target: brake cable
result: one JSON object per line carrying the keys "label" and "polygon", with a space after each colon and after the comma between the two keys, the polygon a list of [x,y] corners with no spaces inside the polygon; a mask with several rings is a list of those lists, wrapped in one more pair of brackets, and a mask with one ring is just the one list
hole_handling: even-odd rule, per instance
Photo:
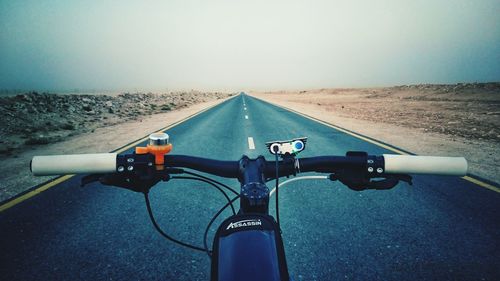
{"label": "brake cable", "polygon": [[[329,176],[300,176],[302,177],[297,177],[289,179],[279,184],[278,187],[280,187],[284,186],[284,185],[295,181],[304,180],[308,180],[325,179],[329,179]],[[277,195],[277,189],[275,188],[270,191],[270,196],[271,196],[276,192]]]}
{"label": "brake cable", "polygon": [[[196,246],[183,242],[172,237],[165,233],[160,227],[156,221],[154,217],[150,203],[149,196],[149,192],[143,192],[149,217],[155,229],[165,238],[170,241],[180,245],[191,249],[200,251],[205,252],[211,257],[211,253],[208,249],[206,238],[208,230],[206,232],[204,238],[204,248]],[[187,171],[183,171],[184,173],[199,176],[199,178],[195,177],[181,176],[174,176],[170,179],[188,179],[201,181],[209,184],[221,191],[228,201],[224,206],[211,220],[207,229],[220,214],[225,209],[230,205],[232,209],[234,215],[235,213],[233,203],[238,197],[239,199],[239,194],[234,198],[231,201],[228,196],[221,187],[217,186],[218,184],[234,192],[236,192],[233,189],[215,180]]]}
{"label": "brake cable", "polygon": [[156,230],[165,238],[170,241],[189,248],[200,251],[205,252],[206,250],[207,249],[203,248],[189,244],[186,243],[178,240],[172,237],[167,234],[160,228],[155,219],[151,208],[148,192],[145,192],[144,195],[148,213],[151,221]]}
{"label": "brake cable", "polygon": [[232,188],[228,186],[227,185],[220,182],[211,178],[207,177],[197,173],[189,171],[187,171],[183,169],[183,173],[199,177],[212,182],[212,183],[219,184],[219,185],[224,187],[236,195],[239,195],[239,193]]}
{"label": "brake cable", "polygon": [[220,214],[231,204],[235,201],[240,198],[240,195],[235,196],[232,200],[224,205],[212,218],[208,224],[205,230],[203,242],[204,242],[204,250],[208,255],[211,259],[212,255],[212,251],[208,250],[208,246],[207,239],[209,230],[211,226]]}
{"label": "brake cable", "polygon": [[172,176],[171,179],[185,179],[201,181],[211,185],[219,190],[225,197],[230,204],[233,214],[234,216],[236,213],[234,207],[229,197],[223,189],[222,191],[222,188],[213,183],[208,180],[201,178],[186,176]]}
{"label": "brake cable", "polygon": [[280,231],[281,232],[280,222],[279,211],[279,205],[278,200],[279,196],[279,165],[278,154],[276,150],[275,153],[275,158],[276,176],[275,185],[276,197],[275,204],[276,212],[276,216],[278,228]]}

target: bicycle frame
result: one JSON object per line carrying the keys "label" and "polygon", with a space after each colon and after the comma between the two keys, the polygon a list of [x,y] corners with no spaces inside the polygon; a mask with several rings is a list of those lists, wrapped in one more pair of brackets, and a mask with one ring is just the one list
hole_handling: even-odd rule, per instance
{"label": "bicycle frame", "polygon": [[264,173],[265,161],[263,156],[253,159],[243,156],[239,163],[241,189],[240,194],[240,208],[239,213],[226,219],[219,227],[214,238],[211,266],[211,280],[289,280],[289,278],[281,232],[277,223],[268,213],[269,207],[270,189],[266,186]]}

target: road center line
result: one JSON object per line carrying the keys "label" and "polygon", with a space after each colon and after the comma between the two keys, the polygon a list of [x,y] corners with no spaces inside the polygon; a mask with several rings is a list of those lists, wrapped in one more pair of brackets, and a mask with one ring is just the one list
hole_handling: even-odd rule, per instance
{"label": "road center line", "polygon": [[248,119],[248,115],[245,115],[245,119]]}
{"label": "road center line", "polygon": [[248,145],[250,150],[254,150],[255,148],[255,146],[254,141],[252,137],[248,137]]}

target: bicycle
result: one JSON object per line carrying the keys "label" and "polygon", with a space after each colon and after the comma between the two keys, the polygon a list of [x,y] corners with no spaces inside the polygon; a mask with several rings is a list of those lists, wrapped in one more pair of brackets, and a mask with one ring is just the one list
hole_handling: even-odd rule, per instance
{"label": "bicycle", "polygon": [[[169,155],[173,147],[166,133],[156,133],[151,135],[147,147],[136,147],[134,153],[122,155],[113,153],[41,156],[35,156],[30,163],[31,172],[35,175],[89,174],[82,178],[82,185],[97,181],[105,185],[115,186],[143,193],[149,217],[155,229],[164,237],[172,242],[191,249],[207,253],[211,260],[211,280],[290,280],[281,233],[279,211],[279,189],[288,183],[299,180],[320,179],[339,181],[352,190],[359,191],[370,189],[384,190],[393,188],[401,181],[412,184],[412,177],[408,174],[428,174],[462,176],[467,173],[467,161],[462,157],[445,157],[398,155],[385,154],[377,156],[357,151],[347,152],[345,156],[321,156],[305,158],[297,158],[298,154],[306,148],[307,138],[297,138],[292,140],[268,142],[266,146],[276,160],[268,161],[262,156],[252,159],[244,155],[237,161],[225,161],[182,155]],[[148,194],[150,189],[160,182],[174,179],[193,180],[204,182],[216,188],[223,194],[227,202],[212,218],[206,227],[203,240],[203,246],[197,246],[179,240],[165,233],[156,222],[151,207]],[[224,220],[217,228],[211,250],[207,240],[209,230],[214,222],[229,206],[233,214]],[[239,179],[240,184],[240,192],[221,182],[189,170],[194,170],[225,178]],[[271,195],[275,195],[276,217],[269,215],[269,203]],[[294,177],[303,172],[312,172],[325,173],[330,175]],[[275,180],[275,185],[272,190],[267,187],[266,183]],[[280,184],[278,178],[294,176]],[[236,213],[234,204],[239,199],[240,207]],[[235,194],[232,198],[227,193]]]}

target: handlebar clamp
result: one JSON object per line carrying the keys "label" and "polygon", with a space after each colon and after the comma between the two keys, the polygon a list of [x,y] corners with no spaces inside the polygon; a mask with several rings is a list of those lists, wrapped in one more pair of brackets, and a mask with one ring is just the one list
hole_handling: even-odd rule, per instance
{"label": "handlebar clamp", "polygon": [[128,154],[124,155],[118,155],[117,158],[116,172],[114,173],[102,175],[90,175],[82,179],[82,186],[93,181],[97,180],[105,185],[109,185],[123,188],[138,192],[147,193],[155,185],[160,181],[168,181],[171,173],[179,173],[178,169],[168,169],[158,170],[154,164],[155,162],[155,155],[151,154]]}
{"label": "handlebar clamp", "polygon": [[[342,169],[335,173],[330,175],[330,180],[334,181],[338,180],[353,190],[359,191],[367,189],[389,189],[395,186],[400,180],[405,181],[411,184],[411,177],[407,175],[391,175],[385,174],[384,167],[384,158],[381,156],[369,156],[366,152],[354,151],[346,152],[346,156],[351,157],[358,157],[362,159],[361,163],[364,163],[364,165]],[[370,180],[374,178],[384,178],[381,180]]]}

